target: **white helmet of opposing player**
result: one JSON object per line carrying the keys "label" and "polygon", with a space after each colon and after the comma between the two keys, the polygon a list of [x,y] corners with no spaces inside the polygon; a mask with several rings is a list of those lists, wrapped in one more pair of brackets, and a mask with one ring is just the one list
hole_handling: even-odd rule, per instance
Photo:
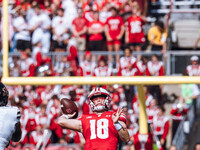
{"label": "white helmet of opposing player", "polygon": [[[98,88],[95,88],[92,90],[88,96],[88,100],[89,100],[92,111],[97,112],[103,111],[105,110],[109,110],[110,108],[111,99],[110,94],[108,91],[103,88],[96,87]],[[98,97],[104,97],[105,99],[102,105],[100,105],[96,106],[93,101],[93,100],[97,98]]]}

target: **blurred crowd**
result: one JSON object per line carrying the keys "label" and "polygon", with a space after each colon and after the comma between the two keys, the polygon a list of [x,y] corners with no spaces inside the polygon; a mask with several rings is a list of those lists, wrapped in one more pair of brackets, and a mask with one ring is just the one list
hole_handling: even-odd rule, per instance
{"label": "blurred crowd", "polygon": [[[133,51],[139,52],[147,49],[147,45],[153,51],[159,51],[165,54],[166,46],[167,32],[163,22],[158,20],[155,23],[155,18],[147,17],[147,12],[148,5],[147,1],[127,0],[117,0],[119,1],[107,0],[98,1],[92,0],[63,0],[53,1],[49,0],[41,1],[9,0],[9,32],[9,46],[10,52],[15,52],[19,54],[9,58],[10,76],[41,76],[37,73],[48,69],[46,76],[60,75],[67,68],[72,68],[74,75],[80,75],[77,71],[83,61],[85,51],[100,51],[117,52],[113,55],[109,54],[106,59],[107,63],[116,68],[119,69],[120,51],[129,48]],[[52,57],[48,56],[48,52],[67,52],[67,56],[57,57],[52,60]],[[144,32],[144,25],[148,23],[151,27],[148,31]],[[1,14],[0,25],[2,31],[3,23],[3,19]],[[136,56],[138,62],[141,60],[141,55]],[[2,34],[3,32],[0,32],[1,42],[2,44]],[[62,65],[53,63],[51,62],[53,61],[57,63],[62,63]],[[81,52],[84,52],[80,55],[77,55]],[[98,57],[95,61],[98,62]],[[1,11],[3,12],[2,6]],[[42,65],[43,67],[39,69]]]}
{"label": "blurred crowd", "polygon": [[[38,0],[9,0],[9,51],[17,54],[9,58],[9,75],[16,77],[21,76],[25,77],[36,76],[94,76],[98,77],[119,76],[165,76],[164,62],[156,54],[148,57],[139,54],[133,57],[132,52],[139,52],[147,50],[146,43],[152,51],[160,51],[163,55],[166,51],[166,46],[167,32],[163,22],[158,20],[156,21],[147,16],[148,3],[144,0]],[[25,85],[27,86],[9,86],[9,101],[11,105],[17,106],[21,109],[22,138],[19,143],[12,143],[12,148],[18,145],[23,146],[27,144],[32,144],[37,146],[43,143],[43,145],[53,143],[68,144],[75,143],[83,147],[84,143],[84,139],[79,133],[64,129],[57,125],[56,120],[62,113],[60,109],[60,99],[65,96],[76,102],[79,109],[79,115],[91,113],[88,100],[87,95],[94,86],[57,85],[35,86]],[[132,85],[117,85],[109,86],[102,86],[112,94],[112,103],[111,108],[115,111],[118,107],[122,107],[124,112],[127,116],[127,123],[131,139],[129,143],[122,144],[126,149],[132,146],[139,147],[137,135],[139,131],[138,118],[139,108],[137,88]],[[170,127],[169,118],[165,114],[164,104],[166,100],[163,96],[163,86],[154,85],[152,86],[145,86],[146,102],[148,123],[152,128],[151,132],[158,137],[161,145],[165,148],[167,135]],[[171,111],[173,122],[173,137],[178,125],[185,115],[187,115],[188,107],[199,94],[199,90],[194,84],[181,86],[183,93],[178,99],[178,103],[173,106]],[[191,64],[187,66],[186,73],[190,76],[200,76],[199,58],[196,55],[191,58]],[[116,52],[116,55],[104,55],[94,56],[94,51],[101,51]],[[67,55],[56,55],[54,60],[47,54],[50,52],[67,52]],[[149,30],[145,33],[143,25],[154,22]],[[3,20],[1,15],[0,28],[2,32],[2,26]],[[123,49],[123,56],[118,55]],[[152,143],[151,136],[148,142]]]}
{"label": "blurred crowd", "polygon": [[[84,144],[84,138],[77,132],[64,129],[57,125],[57,119],[62,113],[60,107],[60,99],[66,97],[72,100],[77,104],[79,111],[79,116],[83,114],[88,114],[92,112],[90,108],[88,99],[87,98],[88,93],[96,86],[82,85],[59,85],[33,86],[28,85],[24,86],[8,86],[9,94],[9,101],[10,105],[17,106],[20,108],[22,116],[21,121],[23,134],[21,141],[18,143],[12,143],[12,147],[19,146],[23,146],[27,144],[36,145],[40,144],[44,142],[46,145],[55,143],[64,144],[76,144],[83,148]],[[163,91],[162,86],[154,85],[144,87],[146,102],[145,100],[149,132],[148,144],[152,145],[155,138],[152,135],[156,136],[159,140],[161,146],[166,150],[166,140],[171,126],[172,129],[172,140],[174,137],[177,129],[181,121],[185,118],[191,105],[196,106],[196,101],[200,94],[199,87],[195,84],[180,84],[181,95],[171,95],[174,97],[167,100],[162,91]],[[116,111],[118,107],[123,108],[123,112],[127,117],[127,124],[131,140],[129,143],[122,143],[123,148],[128,149],[134,146],[137,150],[141,146],[138,139],[139,129],[139,99],[137,89],[134,85],[119,85],[103,85],[102,87],[106,89],[110,92],[112,98],[111,107],[112,110]],[[156,55],[152,56],[149,62],[146,57],[142,56],[142,61],[135,63],[136,58],[130,55],[131,50],[128,47],[125,51],[124,57],[121,57],[119,61],[124,62],[120,65],[118,75],[133,76],[136,74],[141,75],[149,75],[158,76],[164,75],[164,70],[163,63],[159,61]],[[198,65],[198,56],[191,56],[191,64],[187,66],[185,73],[192,76],[198,75],[198,72],[191,69]],[[90,71],[86,70],[85,75],[89,76],[93,73],[100,76],[103,72],[102,71],[98,72],[99,68],[103,69],[102,65],[96,68],[94,64],[94,68],[90,68]],[[165,102],[169,102],[173,103],[172,107],[166,109],[170,110],[171,115],[165,113]],[[152,66],[148,68],[148,65],[156,63],[159,67],[160,66],[158,71]],[[112,74],[108,68],[104,68],[104,74]],[[105,65],[105,58],[101,57],[99,63]],[[130,56],[129,62],[134,62],[133,64],[125,63]],[[91,52],[87,52],[86,58],[91,56]],[[196,109],[194,109],[194,114],[197,114]],[[84,64],[82,68],[86,68]],[[170,120],[172,120],[172,124],[170,124]]]}

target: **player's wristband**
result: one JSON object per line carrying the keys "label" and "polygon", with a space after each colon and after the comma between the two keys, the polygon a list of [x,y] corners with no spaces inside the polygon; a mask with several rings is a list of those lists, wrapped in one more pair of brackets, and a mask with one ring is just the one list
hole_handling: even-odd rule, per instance
{"label": "player's wristband", "polygon": [[119,131],[122,127],[122,126],[119,122],[115,124],[114,125],[117,131]]}
{"label": "player's wristband", "polygon": [[64,114],[62,116],[66,118],[67,119],[69,119],[69,116]]}

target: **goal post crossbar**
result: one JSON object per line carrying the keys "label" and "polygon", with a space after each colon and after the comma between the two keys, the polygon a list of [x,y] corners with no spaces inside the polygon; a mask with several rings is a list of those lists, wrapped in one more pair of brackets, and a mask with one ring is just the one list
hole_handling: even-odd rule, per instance
{"label": "goal post crossbar", "polygon": [[128,85],[151,85],[180,84],[190,84],[192,83],[196,84],[200,84],[200,77],[178,76],[144,76],[124,77],[115,76],[111,77],[3,77],[1,81],[5,84],[8,85],[57,85],[106,85],[111,85],[115,84]]}

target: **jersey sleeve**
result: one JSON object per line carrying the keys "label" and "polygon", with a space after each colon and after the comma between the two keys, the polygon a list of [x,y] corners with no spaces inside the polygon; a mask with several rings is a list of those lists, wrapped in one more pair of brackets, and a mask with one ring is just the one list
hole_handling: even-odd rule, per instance
{"label": "jersey sleeve", "polygon": [[124,122],[125,123],[126,123],[126,119],[127,121],[126,116],[126,115],[122,113],[121,114],[119,120],[120,121]]}
{"label": "jersey sleeve", "polygon": [[19,109],[17,107],[17,120],[19,123],[21,116],[21,114]]}
{"label": "jersey sleeve", "polygon": [[77,118],[77,119],[81,121],[82,121],[85,115],[84,114],[80,116]]}

